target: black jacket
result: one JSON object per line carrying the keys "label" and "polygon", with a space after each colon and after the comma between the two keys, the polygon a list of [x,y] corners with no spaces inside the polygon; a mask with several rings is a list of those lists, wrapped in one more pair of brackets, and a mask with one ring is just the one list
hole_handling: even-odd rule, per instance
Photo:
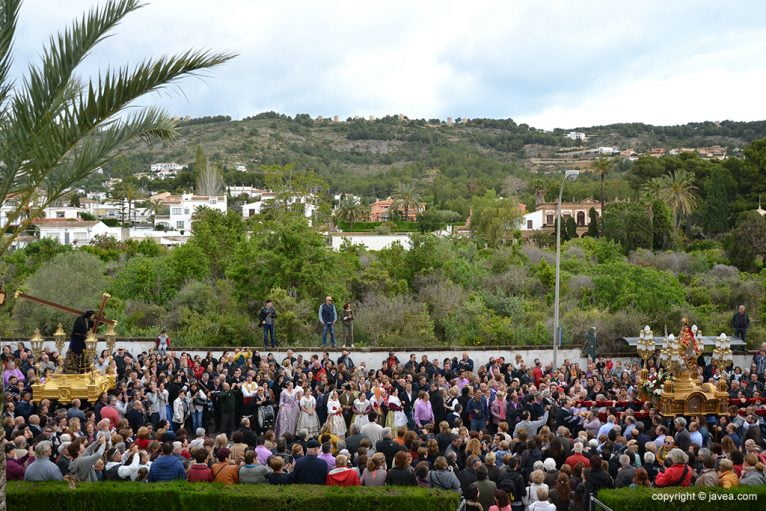
{"label": "black jacket", "polygon": [[393,459],[397,452],[405,448],[396,443],[390,438],[383,438],[376,443],[375,448],[376,452],[381,452],[385,455],[387,466],[393,466]]}
{"label": "black jacket", "polygon": [[461,491],[465,494],[467,488],[472,484],[478,480],[476,473],[471,467],[467,467],[458,474],[458,478],[460,482],[461,487]]}
{"label": "black jacket", "polygon": [[520,502],[525,492],[525,484],[524,477],[517,471],[506,468],[501,471],[499,481],[497,485],[499,489],[506,491],[512,503],[513,502]]}
{"label": "black jacket", "polygon": [[386,485],[393,486],[417,486],[417,481],[413,471],[409,468],[404,468],[393,468],[389,470],[386,479]]}
{"label": "black jacket", "polygon": [[599,490],[606,488],[614,488],[614,482],[607,472],[603,470],[591,470],[585,476],[583,504],[587,510],[590,500],[590,495],[596,496]]}
{"label": "black jacket", "polygon": [[326,462],[313,455],[308,455],[296,460],[295,467],[293,473],[293,479],[296,484],[315,484],[322,485],[326,484],[326,480],[328,472],[328,467]]}

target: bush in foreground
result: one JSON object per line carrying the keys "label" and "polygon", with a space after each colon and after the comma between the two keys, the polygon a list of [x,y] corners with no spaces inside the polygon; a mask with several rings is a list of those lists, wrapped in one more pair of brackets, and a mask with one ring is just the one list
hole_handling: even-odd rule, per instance
{"label": "bush in foreground", "polygon": [[75,489],[68,489],[66,483],[29,483],[11,481],[7,487],[7,507],[16,511],[62,511],[76,509],[82,511],[123,511],[127,509],[140,509],[144,511],[169,511],[179,509],[186,511],[204,510],[267,509],[298,511],[417,511],[453,511],[458,508],[459,498],[456,493],[419,488],[395,487],[359,487],[347,488],[306,485],[275,486],[267,485],[248,485],[226,486],[215,484],[194,484],[183,482],[153,484],[125,482],[79,483]]}

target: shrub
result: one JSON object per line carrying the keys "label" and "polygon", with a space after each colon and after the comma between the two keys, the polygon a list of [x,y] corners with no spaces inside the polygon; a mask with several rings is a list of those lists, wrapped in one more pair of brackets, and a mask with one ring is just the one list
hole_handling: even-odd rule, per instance
{"label": "shrub", "polygon": [[[434,325],[429,315],[426,305],[418,302],[408,295],[400,295],[389,297],[378,295],[370,295],[358,307],[355,319],[355,337],[359,340],[375,346],[406,346],[435,344]],[[340,336],[340,328],[336,328],[336,337]]]}
{"label": "shrub", "polygon": [[19,511],[90,509],[102,511],[122,510],[126,507],[146,511],[195,510],[274,509],[301,511],[408,511],[414,509],[425,511],[453,511],[458,507],[459,499],[457,493],[430,489],[397,487],[354,487],[348,488],[307,485],[291,485],[288,491],[269,485],[247,485],[225,486],[217,484],[195,484],[183,482],[146,484],[117,482],[79,483],[76,489],[67,489],[66,483],[31,483],[11,481],[7,486],[7,508]]}

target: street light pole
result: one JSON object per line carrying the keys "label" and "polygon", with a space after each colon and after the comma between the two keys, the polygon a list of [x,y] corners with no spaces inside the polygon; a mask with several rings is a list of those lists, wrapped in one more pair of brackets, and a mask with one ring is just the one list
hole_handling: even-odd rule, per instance
{"label": "street light pole", "polygon": [[575,169],[570,169],[565,171],[561,184],[557,203],[556,214],[556,247],[555,270],[554,316],[553,335],[553,360],[552,369],[556,371],[557,363],[558,346],[560,338],[559,315],[560,303],[560,233],[562,220],[561,217],[561,207],[564,185],[567,180],[575,180],[579,175],[579,171]]}

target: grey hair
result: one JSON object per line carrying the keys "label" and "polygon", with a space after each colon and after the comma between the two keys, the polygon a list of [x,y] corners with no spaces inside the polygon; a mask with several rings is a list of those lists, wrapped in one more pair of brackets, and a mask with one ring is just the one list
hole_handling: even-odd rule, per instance
{"label": "grey hair", "polygon": [[42,441],[37,444],[34,449],[35,454],[36,458],[40,459],[44,457],[46,451],[52,450],[52,446],[51,442],[46,440],[47,441]]}
{"label": "grey hair", "polygon": [[688,456],[684,452],[684,451],[678,448],[673,448],[669,453],[667,457],[671,459],[674,464],[684,464],[688,462]]}
{"label": "grey hair", "polygon": [[650,451],[646,451],[643,457],[644,463],[652,463],[656,460],[655,454]]}

